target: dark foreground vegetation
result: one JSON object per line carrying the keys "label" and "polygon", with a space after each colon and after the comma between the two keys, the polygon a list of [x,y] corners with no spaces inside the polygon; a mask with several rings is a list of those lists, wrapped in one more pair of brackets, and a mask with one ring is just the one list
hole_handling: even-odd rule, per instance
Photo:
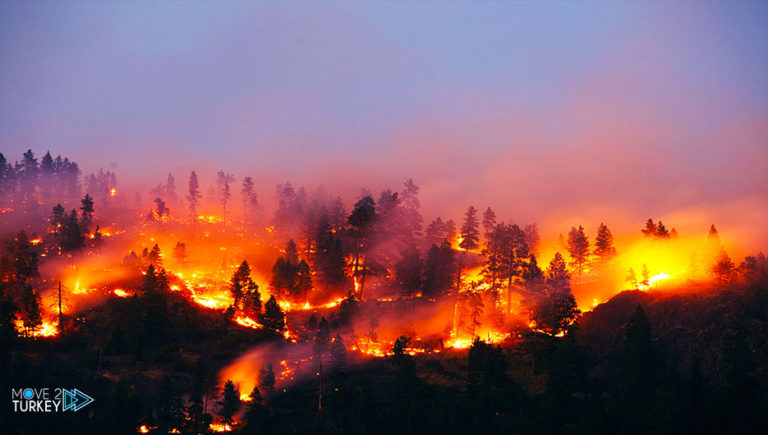
{"label": "dark foreground vegetation", "polygon": [[[765,273],[752,282],[722,290],[695,289],[690,294],[626,291],[582,317],[580,328],[561,338],[528,331],[496,347],[477,340],[470,350],[411,356],[404,352],[407,338],[396,341],[394,357],[366,358],[329,346],[322,388],[315,377],[300,379],[280,390],[274,390],[274,374],[261,377],[257,390],[235,393],[218,390],[217,371],[255,343],[283,340],[270,332],[237,328],[221,314],[212,314],[181,299],[167,300],[170,321],[163,336],[142,328],[133,299],[115,299],[86,313],[87,321],[60,339],[14,339],[4,334],[2,347],[3,391],[22,386],[75,386],[97,399],[92,405],[75,414],[21,414],[10,412],[8,401],[3,401],[2,433],[136,433],[142,424],[159,434],[176,428],[183,433],[206,433],[209,423],[228,416],[238,423],[234,428],[241,433],[283,434],[330,433],[692,433],[764,433],[768,427],[768,375],[768,290]],[[254,396],[250,403],[237,400],[241,393]],[[313,341],[323,341],[322,330]],[[109,325],[127,325],[126,331]]]}

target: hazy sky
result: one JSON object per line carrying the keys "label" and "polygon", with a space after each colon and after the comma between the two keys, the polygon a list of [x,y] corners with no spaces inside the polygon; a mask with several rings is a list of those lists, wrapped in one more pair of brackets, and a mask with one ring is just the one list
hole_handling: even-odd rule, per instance
{"label": "hazy sky", "polygon": [[376,191],[412,176],[423,189],[425,208],[453,213],[470,203],[502,209],[502,217],[572,216],[610,204],[634,218],[738,200],[757,205],[758,217],[766,217],[768,184],[768,2],[447,3],[167,2],[160,3],[4,2],[0,4],[0,151],[14,161],[27,149],[71,156],[88,172],[115,164],[120,180],[159,183],[170,167],[181,181],[195,167],[209,178],[217,168],[258,179],[262,196],[271,194],[273,181],[279,179],[357,192],[364,185]]}

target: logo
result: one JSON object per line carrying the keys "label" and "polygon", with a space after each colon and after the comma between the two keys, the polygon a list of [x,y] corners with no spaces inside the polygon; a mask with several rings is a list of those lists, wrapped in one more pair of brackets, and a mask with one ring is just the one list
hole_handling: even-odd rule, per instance
{"label": "logo", "polygon": [[11,390],[11,397],[14,408],[14,412],[31,413],[39,412],[50,413],[71,411],[75,412],[92,403],[94,399],[76,388],[69,389],[63,388],[46,388],[24,388]]}

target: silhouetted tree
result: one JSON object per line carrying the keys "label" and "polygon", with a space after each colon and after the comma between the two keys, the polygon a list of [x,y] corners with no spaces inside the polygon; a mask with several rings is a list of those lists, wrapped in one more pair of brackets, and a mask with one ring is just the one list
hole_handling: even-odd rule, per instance
{"label": "silhouetted tree", "polygon": [[234,421],[233,417],[239,409],[241,405],[239,396],[240,396],[237,388],[231,379],[226,380],[222,393],[221,400],[219,401],[220,407],[220,415],[222,423],[229,425],[233,425]]}
{"label": "silhouetted tree", "polygon": [[569,233],[567,242],[568,250],[571,260],[571,264],[577,276],[581,278],[587,263],[589,255],[589,242],[582,226],[577,227],[579,228],[572,227]]}
{"label": "silhouetted tree", "polygon": [[443,241],[440,246],[432,245],[427,255],[424,268],[423,295],[428,298],[438,298],[446,294],[450,289],[453,283],[453,277],[456,272],[455,253],[448,241]]}
{"label": "silhouetted tree", "polygon": [[264,393],[266,397],[270,397],[274,394],[275,390],[276,381],[272,363],[270,362],[260,371],[259,378],[259,384]]}
{"label": "silhouetted tree", "polygon": [[597,257],[600,264],[604,264],[611,260],[616,254],[616,250],[613,244],[613,237],[611,231],[605,224],[601,223],[598,228],[595,243],[594,253]]}
{"label": "silhouetted tree", "polygon": [[83,232],[87,232],[93,220],[94,210],[94,203],[92,198],[88,194],[82,199],[81,214],[81,227]]}
{"label": "silhouetted tree", "polygon": [[495,212],[490,208],[492,207],[488,207],[483,214],[482,224],[484,237],[487,244],[489,239],[492,232],[497,225]]}
{"label": "silhouetted tree", "polygon": [[242,430],[243,434],[254,435],[262,434],[266,432],[265,427],[267,427],[266,421],[267,413],[263,403],[262,395],[258,387],[255,385],[248,397],[249,399],[246,408],[244,419],[245,426]]}
{"label": "silhouetted tree", "polygon": [[653,220],[650,217],[646,222],[645,229],[644,227],[641,231],[646,238],[655,237],[657,231],[657,227]]}
{"label": "silhouetted tree", "polygon": [[32,336],[37,329],[42,325],[42,318],[39,295],[33,289],[31,285],[25,285],[21,296],[20,307],[20,317],[24,331],[24,336],[28,337]]}
{"label": "silhouetted tree", "polygon": [[374,227],[374,223],[376,219],[375,204],[374,200],[369,196],[365,196],[356,203],[352,212],[348,218],[349,230],[353,242],[352,253],[353,254],[352,273],[354,278],[358,284],[356,290],[358,299],[361,299],[364,288],[366,276],[370,270],[372,260],[368,254],[371,248],[370,241],[373,235]]}
{"label": "silhouetted tree", "polygon": [[422,274],[423,262],[418,248],[411,246],[401,253],[401,260],[395,264],[395,278],[399,287],[408,298],[412,298],[414,294],[422,287]]}
{"label": "silhouetted tree", "polygon": [[265,327],[276,331],[281,332],[285,329],[285,316],[278,304],[273,294],[265,305],[264,312],[261,316],[261,322]]}
{"label": "silhouetted tree", "polygon": [[199,189],[199,183],[197,175],[195,171],[191,171],[188,183],[188,194],[186,198],[189,203],[189,209],[191,217],[195,222],[197,219],[197,207],[200,203],[202,196]]}

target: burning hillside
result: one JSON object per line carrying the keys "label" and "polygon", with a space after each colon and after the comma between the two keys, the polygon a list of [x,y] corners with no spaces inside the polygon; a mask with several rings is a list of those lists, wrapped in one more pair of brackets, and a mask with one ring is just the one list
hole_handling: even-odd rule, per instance
{"label": "burning hillside", "polygon": [[[9,215],[27,216],[28,224],[5,240],[2,267],[3,294],[13,333],[23,342],[67,340],[100,334],[92,328],[105,328],[111,335],[99,345],[97,370],[107,376],[122,377],[101,366],[104,352],[112,358],[128,353],[138,361],[155,346],[167,346],[177,340],[194,348],[220,333],[236,342],[214,381],[199,380],[224,392],[217,420],[205,422],[207,404],[210,393],[204,388],[183,399],[190,407],[185,421],[166,427],[157,415],[145,417],[137,426],[140,432],[196,430],[233,431],[250,417],[237,409],[252,407],[313,382],[319,383],[318,407],[321,411],[324,391],[341,367],[357,371],[375,359],[430,358],[446,362],[470,349],[524,346],[533,334],[558,339],[575,331],[582,311],[589,311],[624,289],[672,293],[683,285],[748,281],[766,270],[765,257],[747,257],[738,267],[729,257],[714,225],[699,234],[683,234],[649,218],[634,236],[622,235],[618,243],[609,227],[601,222],[593,236],[582,226],[574,226],[556,241],[548,242],[535,223],[523,225],[499,221],[490,206],[482,212],[471,205],[459,221],[437,217],[425,226],[419,208],[419,187],[409,179],[401,192],[385,190],[377,198],[365,193],[348,210],[341,199],[319,190],[310,194],[287,183],[277,185],[275,210],[269,212],[258,202],[252,181],[246,177],[241,185],[242,214],[231,212],[233,177],[220,171],[211,190],[218,203],[203,202],[196,173],[190,174],[185,204],[176,194],[172,177],[153,190],[154,200],[148,209],[134,210],[123,200],[114,173],[94,175],[84,197],[72,196],[63,205],[22,181],[3,201]],[[35,158],[25,154],[25,166],[35,168]]]}

